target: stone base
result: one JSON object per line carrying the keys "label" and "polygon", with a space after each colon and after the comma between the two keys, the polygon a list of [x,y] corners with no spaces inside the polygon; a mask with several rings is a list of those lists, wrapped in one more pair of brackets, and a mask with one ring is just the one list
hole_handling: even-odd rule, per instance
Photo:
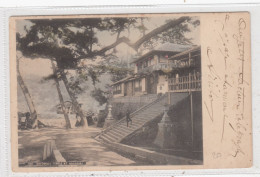
{"label": "stone base", "polygon": [[154,143],[155,144],[160,147],[163,148],[173,148],[177,146],[177,138],[175,134],[173,134],[174,124],[170,123],[158,123],[158,132],[155,140]]}
{"label": "stone base", "polygon": [[103,128],[106,128],[110,126],[116,122],[116,120],[114,119],[105,119],[105,122]]}

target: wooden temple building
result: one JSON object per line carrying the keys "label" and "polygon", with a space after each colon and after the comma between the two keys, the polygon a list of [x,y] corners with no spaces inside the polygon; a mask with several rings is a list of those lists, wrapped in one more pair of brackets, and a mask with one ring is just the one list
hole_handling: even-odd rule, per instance
{"label": "wooden temple building", "polygon": [[181,92],[200,91],[201,87],[201,66],[200,46],[194,46],[196,47],[182,45],[172,44],[167,43],[167,44],[153,50],[143,55],[132,62],[135,66],[134,74],[112,84],[114,97],[137,96],[148,94],[164,94],[168,92]]}

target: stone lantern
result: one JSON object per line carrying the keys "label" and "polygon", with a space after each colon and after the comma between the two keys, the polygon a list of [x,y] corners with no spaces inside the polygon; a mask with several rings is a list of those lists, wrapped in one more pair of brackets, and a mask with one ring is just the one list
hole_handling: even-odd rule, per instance
{"label": "stone lantern", "polygon": [[115,122],[115,120],[112,115],[112,111],[111,113],[112,109],[112,105],[110,103],[108,106],[108,114],[105,120],[104,128],[106,128],[111,125]]}
{"label": "stone lantern", "polygon": [[109,91],[110,94],[108,96],[108,101],[109,99],[108,104],[108,113],[106,119],[105,118],[104,128],[106,128],[111,125],[115,122],[115,120],[112,115],[112,106],[110,102],[111,102],[112,95],[112,91],[110,87],[110,93]]}

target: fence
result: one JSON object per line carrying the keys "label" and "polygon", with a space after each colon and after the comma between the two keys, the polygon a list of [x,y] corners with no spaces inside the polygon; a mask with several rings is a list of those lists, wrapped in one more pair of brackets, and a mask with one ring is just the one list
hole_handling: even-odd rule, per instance
{"label": "fence", "polygon": [[123,92],[120,90],[115,90],[117,91],[113,91],[113,94],[121,94]]}
{"label": "fence", "polygon": [[135,92],[141,92],[142,91],[142,87],[137,87],[133,90],[135,90]]}
{"label": "fence", "polygon": [[194,75],[180,77],[178,78],[169,78],[168,82],[169,87],[169,91],[172,92],[181,92],[196,91],[200,91],[201,89],[201,75],[199,74],[192,74]]}

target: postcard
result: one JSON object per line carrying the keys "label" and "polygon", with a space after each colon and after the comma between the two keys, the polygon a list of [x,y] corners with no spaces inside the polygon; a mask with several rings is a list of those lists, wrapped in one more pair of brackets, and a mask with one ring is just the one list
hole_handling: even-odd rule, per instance
{"label": "postcard", "polygon": [[129,14],[36,16],[10,16],[10,72],[11,94],[11,136],[12,168],[13,172],[44,172],[55,171],[59,172],[78,171],[121,170],[163,170],[186,169],[239,168],[248,168],[252,166],[252,146],[251,83],[250,14],[246,12],[231,12],[227,13]]}

